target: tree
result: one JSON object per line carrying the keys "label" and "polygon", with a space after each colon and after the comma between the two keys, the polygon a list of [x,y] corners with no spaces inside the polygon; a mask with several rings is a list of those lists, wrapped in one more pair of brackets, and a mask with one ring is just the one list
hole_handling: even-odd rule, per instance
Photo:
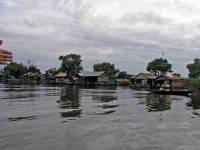
{"label": "tree", "polygon": [[34,64],[35,60],[28,59],[26,62],[27,69],[28,68],[32,67],[30,66],[34,66]]}
{"label": "tree", "polygon": [[33,73],[41,73],[39,67],[38,69],[36,65],[34,65],[35,60],[28,59],[26,62],[26,67],[28,68],[28,72]]}
{"label": "tree", "polygon": [[45,72],[45,77],[47,78],[55,76],[58,72],[59,71],[55,68],[51,68],[46,71]]}
{"label": "tree", "polygon": [[58,72],[59,71],[55,68],[51,68],[46,71],[45,72],[46,75],[51,76],[55,76]]}
{"label": "tree", "polygon": [[115,65],[108,62],[104,62],[102,63],[98,63],[93,65],[94,72],[95,71],[104,71],[106,75],[107,74],[109,76],[115,76],[117,72],[118,74],[119,70],[115,68]]}
{"label": "tree", "polygon": [[169,63],[168,63],[167,59],[159,58],[154,59],[153,61],[149,62],[147,68],[146,67],[147,71],[148,71],[158,76],[163,75],[164,75],[168,72],[174,72],[170,69],[172,69],[172,65]]}
{"label": "tree", "polygon": [[200,76],[200,59],[199,58],[195,58],[197,59],[194,59],[194,62],[190,64],[189,64],[186,66],[189,71],[189,72],[188,76],[192,78],[199,78]]}
{"label": "tree", "polygon": [[81,55],[75,54],[68,54],[70,55],[61,56],[60,55],[59,60],[63,61],[61,62],[61,66],[60,71],[65,72],[66,72],[67,78],[71,81],[73,81],[75,77],[78,77],[81,70],[83,70],[83,67],[81,65],[82,62]]}
{"label": "tree", "polygon": [[28,72],[35,73],[40,73],[40,69],[38,69],[35,65],[31,65],[28,69]]}
{"label": "tree", "polygon": [[7,78],[11,76],[16,78],[17,79],[21,78],[28,70],[26,66],[22,64],[19,64],[15,62],[8,64],[4,69],[3,76]]}
{"label": "tree", "polygon": [[126,79],[130,77],[130,75],[125,71],[121,71],[120,73],[119,71],[117,78],[120,79]]}

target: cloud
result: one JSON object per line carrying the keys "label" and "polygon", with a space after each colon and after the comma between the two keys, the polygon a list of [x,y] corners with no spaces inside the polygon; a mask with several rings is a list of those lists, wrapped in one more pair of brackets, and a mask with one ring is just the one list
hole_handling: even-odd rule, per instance
{"label": "cloud", "polygon": [[92,64],[101,61],[109,61],[116,64],[119,69],[126,70],[131,73],[137,73],[141,71],[145,71],[146,66],[149,61],[157,57],[161,57],[161,53],[165,51],[165,56],[171,62],[173,62],[174,70],[186,75],[188,71],[184,67],[189,61],[196,57],[200,57],[199,52],[200,44],[198,40],[200,23],[199,14],[200,6],[198,0],[192,0],[189,2],[185,0],[180,1],[176,0],[169,1],[165,0],[124,0],[123,2],[119,0],[100,0],[62,0],[58,1],[54,0],[17,0],[0,0],[0,36],[4,41],[4,47],[13,51],[15,56],[16,61],[25,61],[28,59],[34,59],[43,71],[51,67],[59,66],[60,62],[58,60],[59,55],[71,53],[77,53],[81,54],[84,60],[83,64],[86,70],[92,70]]}

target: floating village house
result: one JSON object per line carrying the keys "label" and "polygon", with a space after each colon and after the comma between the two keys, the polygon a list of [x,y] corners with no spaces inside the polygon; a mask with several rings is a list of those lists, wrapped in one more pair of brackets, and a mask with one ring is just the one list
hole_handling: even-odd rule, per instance
{"label": "floating village house", "polygon": [[177,88],[183,88],[185,84],[185,83],[184,79],[179,75],[181,74],[173,74],[171,75],[162,75],[156,78],[155,82],[156,84],[156,86],[169,86],[170,89]]}
{"label": "floating village house", "polygon": [[62,84],[70,82],[69,81],[67,78],[67,76],[65,72],[62,72],[58,73],[56,76],[55,74],[55,79],[57,84]]}
{"label": "floating village house", "polygon": [[130,79],[117,79],[117,82],[119,86],[126,86],[131,84]]}
{"label": "floating village house", "polygon": [[108,77],[103,71],[93,72],[87,71],[83,71],[79,73],[80,79],[80,84],[83,85],[117,85],[117,81],[116,81],[115,77]]}
{"label": "floating village house", "polygon": [[149,88],[154,86],[155,84],[155,79],[157,78],[154,74],[148,73],[139,73],[139,74],[132,77],[131,79],[132,85],[136,87],[140,87]]}
{"label": "floating village house", "polygon": [[33,73],[35,72],[29,72],[25,74],[24,75],[24,79],[26,79],[34,82],[38,84],[40,83],[43,78],[43,75],[41,73],[37,72]]}

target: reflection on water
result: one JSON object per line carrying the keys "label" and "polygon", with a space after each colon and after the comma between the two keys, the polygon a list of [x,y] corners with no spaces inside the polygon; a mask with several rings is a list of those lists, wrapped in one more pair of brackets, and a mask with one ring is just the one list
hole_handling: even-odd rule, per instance
{"label": "reflection on water", "polygon": [[67,87],[62,87],[61,91],[60,102],[60,106],[61,108],[72,109],[78,109],[80,106],[79,90],[77,87],[73,86],[65,86]]}
{"label": "reflection on water", "polygon": [[[80,87],[82,88],[75,86],[66,86],[61,88],[61,92],[60,99],[58,102],[59,103],[59,107],[62,108],[61,115],[64,118],[69,118],[71,121],[71,117],[72,118],[80,117],[85,114],[90,115],[103,115],[110,114],[115,112],[114,108],[119,107],[119,105],[112,102],[117,100],[116,91],[115,93],[116,87],[98,87],[100,88],[94,90],[93,88],[87,87]],[[81,102],[81,98],[85,100],[83,101],[89,101],[87,100],[91,101],[87,103],[88,106],[82,106],[83,107],[87,107],[89,106],[92,105],[92,107],[100,108],[102,109],[96,109],[92,110],[88,109],[83,111],[81,107]],[[80,92],[83,96],[86,92],[86,95],[81,97],[80,98]],[[93,103],[90,102],[93,101]],[[83,105],[84,105],[84,103],[82,104]]]}
{"label": "reflection on water", "polygon": [[96,89],[104,91],[110,91],[108,90],[112,91],[110,90],[116,90],[117,88],[117,86],[95,86],[87,85],[89,86],[85,85],[83,86],[78,86],[82,89],[89,89],[93,90]]}
{"label": "reflection on water", "polygon": [[61,111],[61,116],[65,118],[73,117],[77,117],[80,116],[82,111],[80,110],[68,110],[70,111],[62,112]]}
{"label": "reflection on water", "polygon": [[167,95],[159,95],[147,93],[139,93],[135,94],[135,97],[139,100],[138,104],[146,105],[146,109],[150,112],[157,111],[166,111],[171,109],[171,105],[173,100],[174,100],[173,96]]}
{"label": "reflection on water", "polygon": [[27,120],[32,120],[37,119],[37,116],[28,116],[24,117],[18,117],[12,118],[8,118],[9,121],[14,121]]}
{"label": "reflection on water", "polygon": [[118,99],[116,98],[118,97],[112,96],[108,96],[104,95],[106,96],[102,95],[94,95],[93,98],[93,100],[99,103],[111,102]]}
{"label": "reflection on water", "polygon": [[98,115],[102,115],[111,114],[115,112],[115,110],[110,110],[100,113],[95,113]]}
{"label": "reflection on water", "polygon": [[[119,105],[117,102],[118,102],[118,98],[116,94],[116,87],[101,87],[97,90],[92,92],[91,94],[93,103],[94,103],[95,106],[96,104],[96,111],[93,112],[93,114],[98,115],[104,115],[111,114],[116,112],[116,108],[120,106]],[[100,108],[102,109],[97,109]]]}
{"label": "reflection on water", "polygon": [[190,108],[194,109],[195,110],[200,109],[200,93],[198,92],[196,92],[192,94],[191,99],[188,103],[185,104]]}
{"label": "reflection on water", "polygon": [[74,117],[79,117],[81,115],[82,111],[82,110],[79,109],[80,105],[79,90],[79,88],[75,86],[66,86],[61,88],[61,92],[60,101],[58,101],[60,104],[60,108],[62,108],[63,109],[61,113],[61,116],[65,118]]}
{"label": "reflection on water", "polygon": [[148,111],[163,111],[170,110],[171,108],[171,100],[172,100],[170,96],[168,95],[158,95],[148,94],[146,98],[146,104]]}
{"label": "reflection on water", "polygon": [[104,109],[113,108],[119,107],[119,105],[101,105],[103,106],[98,106]]}
{"label": "reflection on water", "polygon": [[[28,87],[24,86],[20,87],[15,85],[9,85],[11,86],[7,86],[2,90],[3,92],[8,94],[9,95],[9,99],[21,99],[23,102],[23,98],[24,99],[32,97],[35,97],[40,96],[35,93],[36,91],[35,87]],[[6,98],[5,99],[8,97],[1,97],[2,99]]]}
{"label": "reflection on water", "polygon": [[193,114],[192,118],[199,117],[200,117],[200,93],[198,92],[193,93],[191,96],[191,100],[190,98],[189,102],[186,103],[186,105],[188,108],[189,109],[193,110],[192,111],[192,115]]}
{"label": "reflection on water", "polygon": [[167,95],[156,95],[143,91],[137,91],[127,88],[118,87],[118,88],[103,87],[97,88],[86,88],[73,86],[57,87],[29,86],[22,85],[16,86],[9,86],[0,84],[0,150],[20,150],[24,149],[29,150],[41,149],[58,150],[109,150],[116,149],[133,150],[144,149],[153,150],[157,149],[176,150],[191,149],[198,150],[200,146],[200,95],[196,93],[190,97]]}

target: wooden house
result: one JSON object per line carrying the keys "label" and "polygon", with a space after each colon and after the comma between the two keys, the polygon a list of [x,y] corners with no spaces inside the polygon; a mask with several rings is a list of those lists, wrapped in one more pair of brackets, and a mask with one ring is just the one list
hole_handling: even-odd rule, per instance
{"label": "wooden house", "polygon": [[116,85],[117,83],[115,77],[111,78],[113,77],[108,77],[103,71],[93,72],[87,71],[83,71],[79,73],[80,79],[80,84],[85,85]]}
{"label": "wooden house", "polygon": [[43,80],[43,75],[39,72],[29,72],[25,74],[24,74],[23,78],[24,76],[24,80],[26,80],[34,82],[38,84],[41,83],[42,78]]}
{"label": "wooden house", "polygon": [[156,78],[155,82],[156,86],[160,87],[165,86],[163,87],[167,86],[171,89],[176,88],[183,88],[185,84],[185,83],[184,79],[179,75],[177,74],[173,74],[171,75],[162,75]]}
{"label": "wooden house", "polygon": [[61,72],[55,75],[55,79],[57,84],[62,84],[70,82],[69,81],[69,79],[67,79],[67,76],[65,72]]}
{"label": "wooden house", "polygon": [[154,74],[148,73],[140,73],[136,75],[131,78],[132,85],[136,87],[139,87],[150,88],[155,85],[155,81],[156,77]]}
{"label": "wooden house", "polygon": [[127,86],[131,84],[130,79],[117,79],[117,82],[119,86]]}
{"label": "wooden house", "polygon": [[80,83],[84,85],[92,85],[96,84],[100,82],[105,82],[107,81],[107,77],[105,76],[104,72],[101,71],[97,72],[83,71],[79,73],[80,79]]}

